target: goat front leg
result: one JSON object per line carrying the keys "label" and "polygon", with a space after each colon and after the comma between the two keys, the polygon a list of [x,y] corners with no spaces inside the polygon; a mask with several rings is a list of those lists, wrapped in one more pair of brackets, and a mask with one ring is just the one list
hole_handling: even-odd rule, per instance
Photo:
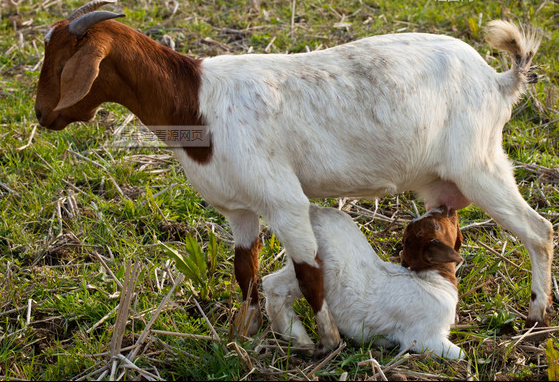
{"label": "goat front leg", "polygon": [[531,327],[536,323],[540,326],[549,326],[549,315],[552,311],[551,288],[551,269],[553,257],[553,229],[551,223],[542,217],[530,207],[520,194],[514,178],[512,169],[507,160],[504,159],[493,164],[491,168],[484,167],[465,172],[457,184],[463,194],[479,206],[498,223],[519,237],[529,252],[532,270],[531,300],[526,325]]}
{"label": "goat front leg", "polygon": [[292,261],[300,290],[310,305],[315,316],[319,337],[315,357],[320,358],[339,345],[341,340],[338,329],[330,312],[324,296],[324,288],[323,275],[317,255],[317,243],[311,226],[309,214],[309,202],[306,198],[304,203],[299,205],[287,207],[287,203],[283,203],[284,209],[273,213],[268,220],[272,229],[277,233],[285,248],[287,254]]}
{"label": "goat front leg", "polygon": [[262,282],[263,291],[266,299],[265,308],[273,330],[281,335],[285,340],[292,341],[295,346],[299,347],[301,352],[308,355],[314,355],[314,344],[307,334],[305,329],[293,307],[294,302],[303,297],[299,287],[292,261],[288,259],[285,267],[278,271],[270,275],[263,277]]}
{"label": "goat front leg", "polygon": [[248,311],[244,319],[237,329],[239,334],[243,334],[246,330],[246,335],[251,336],[256,334],[262,323],[262,316],[260,311],[258,290],[257,283],[257,275],[259,264],[259,254],[261,246],[261,241],[259,237],[259,218],[257,214],[251,211],[242,210],[240,211],[230,211],[223,214],[227,217],[232,229],[235,241],[235,249],[234,266],[235,276],[241,290],[244,301],[250,301]]}

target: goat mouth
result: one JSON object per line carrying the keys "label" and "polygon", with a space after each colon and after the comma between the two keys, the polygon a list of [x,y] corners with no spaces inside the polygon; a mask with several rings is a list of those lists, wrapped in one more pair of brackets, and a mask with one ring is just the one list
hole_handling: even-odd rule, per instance
{"label": "goat mouth", "polygon": [[67,125],[50,125],[45,127],[47,128],[47,129],[55,131],[59,131],[63,129]]}
{"label": "goat mouth", "polygon": [[95,115],[95,109],[92,113],[85,118],[76,118],[68,115],[58,114],[52,121],[44,123],[39,123],[44,127],[50,130],[57,131],[64,129],[65,127],[74,122],[87,122],[93,119]]}
{"label": "goat mouth", "polygon": [[52,121],[39,121],[40,125],[50,130],[58,131],[64,129],[69,123],[67,120],[60,115],[56,116]]}

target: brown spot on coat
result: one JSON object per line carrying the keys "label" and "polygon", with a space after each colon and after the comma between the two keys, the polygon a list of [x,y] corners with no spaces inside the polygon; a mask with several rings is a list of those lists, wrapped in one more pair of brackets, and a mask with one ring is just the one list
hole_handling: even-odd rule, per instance
{"label": "brown spot on coat", "polygon": [[213,153],[213,149],[211,132],[210,135],[210,145],[207,147],[185,147],[183,148],[187,155],[194,161],[200,164],[207,164],[211,160]]}
{"label": "brown spot on coat", "polygon": [[235,253],[234,264],[235,276],[240,287],[245,302],[250,297],[251,300],[250,305],[258,305],[257,273],[259,264],[259,254],[261,247],[261,241],[258,237],[251,245],[249,248],[238,246],[235,247]]}
{"label": "brown spot on coat", "polygon": [[296,276],[299,284],[300,290],[311,306],[315,314],[322,309],[324,298],[324,289],[323,274],[320,267],[321,261],[318,256],[314,259],[319,263],[319,268],[306,263],[301,263],[293,262]]}

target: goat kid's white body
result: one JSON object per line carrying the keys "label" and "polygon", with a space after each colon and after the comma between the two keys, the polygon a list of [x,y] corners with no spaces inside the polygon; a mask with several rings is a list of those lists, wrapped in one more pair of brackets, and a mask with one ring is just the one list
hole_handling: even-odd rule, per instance
{"label": "goat kid's white body", "polygon": [[[340,332],[356,341],[367,341],[378,335],[382,335],[404,348],[417,341],[412,350],[419,352],[433,350],[435,354],[449,358],[462,358],[464,354],[461,349],[448,340],[449,328],[454,321],[458,297],[456,287],[433,269],[416,273],[396,264],[382,261],[375,253],[352,219],[344,212],[329,208],[321,208],[311,205],[310,214],[312,226],[318,242],[318,252],[324,275],[325,298]],[[291,305],[302,297],[292,263],[289,259],[287,265],[278,272],[264,277],[263,287],[266,298],[266,310],[272,322],[272,328],[301,346],[312,346],[311,341]]]}

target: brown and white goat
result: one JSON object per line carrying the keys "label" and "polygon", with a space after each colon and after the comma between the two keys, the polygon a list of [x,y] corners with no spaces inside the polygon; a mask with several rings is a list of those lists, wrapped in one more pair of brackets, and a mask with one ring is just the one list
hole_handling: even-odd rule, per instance
{"label": "brown and white goat", "polygon": [[[454,323],[458,296],[455,264],[464,260],[458,253],[462,240],[456,212],[447,210],[446,206],[432,209],[425,215],[409,223],[404,232],[404,246],[401,254],[402,264],[410,268],[383,261],[378,257],[352,219],[344,212],[330,208],[320,208],[311,204],[310,215],[313,231],[318,243],[318,254],[324,276],[324,295],[337,326],[341,333],[358,342],[368,341],[379,336],[404,348],[416,341],[411,350],[418,352],[431,350],[436,355],[455,359],[464,357],[464,352],[448,340],[450,326]],[[293,303],[303,297],[296,278],[293,263],[289,258],[286,266],[277,272],[263,278],[263,289],[266,299],[266,311],[271,321],[273,329],[302,349],[312,349],[313,344],[293,308]]]}
{"label": "brown and white goat", "polygon": [[531,257],[533,280],[528,322],[547,323],[550,305],[553,226],[527,205],[517,188],[511,165],[501,145],[502,129],[522,91],[531,60],[539,45],[537,36],[522,34],[514,25],[498,20],[488,25],[488,42],[512,55],[513,67],[505,73],[496,73],[471,46],[448,36],[417,33],[392,34],[370,37],[325,50],[300,54],[275,54],[227,55],[195,60],[167,48],[112,18],[121,16],[110,12],[92,11],[108,1],[95,1],[79,9],[69,18],[55,23],[45,37],[45,58],[38,85],[35,109],[40,125],[60,130],[73,121],[89,121],[103,102],[120,102],[148,125],[206,125],[211,137],[210,147],[173,149],[194,189],[228,219],[235,238],[235,274],[245,300],[251,297],[251,310],[255,312],[248,333],[256,333],[261,322],[257,285],[260,214],[280,239],[293,263],[300,288],[314,311],[320,335],[319,349],[332,349],[341,339],[323,296],[323,279],[317,255],[317,244],[309,218],[309,199],[341,196],[369,198],[411,190],[418,192],[428,206],[446,205],[457,210],[473,202],[524,242]]}

